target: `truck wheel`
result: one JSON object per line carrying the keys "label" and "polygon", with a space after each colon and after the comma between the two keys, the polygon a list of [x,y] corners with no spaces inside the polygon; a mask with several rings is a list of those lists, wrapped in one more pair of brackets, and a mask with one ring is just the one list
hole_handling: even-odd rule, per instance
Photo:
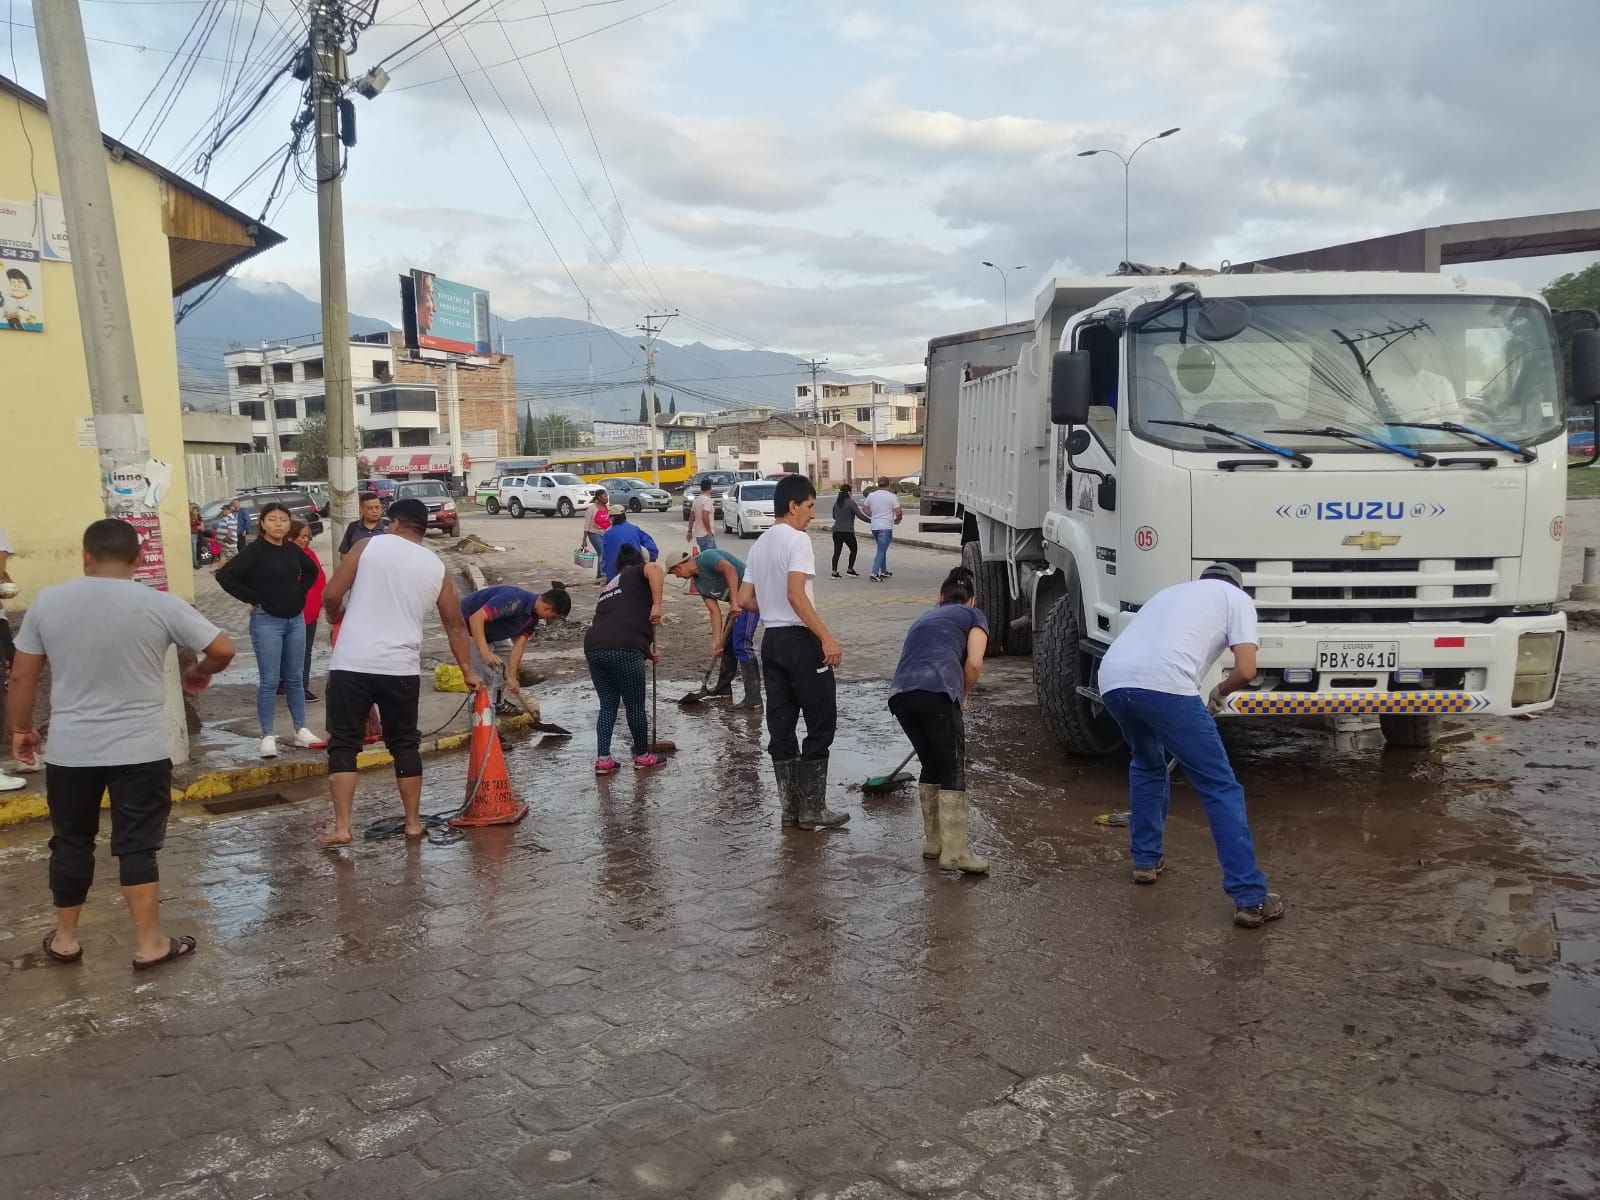
{"label": "truck wheel", "polygon": [[513,498],[508,505],[508,510],[511,516],[515,519],[523,519],[525,510],[520,500]]}
{"label": "truck wheel", "polygon": [[459,536],[460,530],[459,523],[454,523],[444,528],[445,535],[453,538]]}
{"label": "truck wheel", "polygon": [[497,498],[491,497],[486,500],[485,506],[487,513],[492,516],[498,515],[500,509],[500,505]]}
{"label": "truck wheel", "polygon": [[1046,611],[1041,625],[1033,633],[1033,660],[1035,684],[1043,725],[1068,755],[1088,757],[1109,755],[1123,744],[1119,728],[1109,714],[1078,693],[1076,688],[1093,684],[1093,659],[1078,647],[1084,635],[1076,596],[1069,594],[1057,598]]}
{"label": "truck wheel", "polygon": [[985,657],[998,657],[1008,652],[1007,636],[1012,606],[1005,562],[984,562],[978,542],[970,541],[963,544],[961,555],[962,565],[972,571],[976,584],[976,606],[985,616],[989,633]]}
{"label": "truck wheel", "polygon": [[572,516],[575,510],[573,505],[569,498],[563,497],[558,502],[556,510],[562,518],[568,518]]}
{"label": "truck wheel", "polygon": [[1380,727],[1387,745],[1400,747],[1431,748],[1437,739],[1439,728],[1439,718],[1433,714],[1379,714]]}

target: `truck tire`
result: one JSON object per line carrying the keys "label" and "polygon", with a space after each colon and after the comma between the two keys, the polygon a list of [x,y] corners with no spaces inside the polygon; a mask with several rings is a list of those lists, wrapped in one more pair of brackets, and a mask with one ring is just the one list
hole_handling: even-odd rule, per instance
{"label": "truck tire", "polygon": [[1430,748],[1436,743],[1439,727],[1439,717],[1433,714],[1380,714],[1379,718],[1381,730],[1387,745],[1399,747]]}
{"label": "truck tire", "polygon": [[525,509],[519,499],[513,498],[509,503],[507,507],[510,514],[514,519],[522,519],[525,513]]}
{"label": "truck tire", "polygon": [[486,501],[485,505],[487,513],[492,516],[499,514],[500,506],[498,499],[494,497],[490,497]]}
{"label": "truck tire", "polygon": [[1078,647],[1084,635],[1076,596],[1069,593],[1053,600],[1033,634],[1033,660],[1036,691],[1043,725],[1067,754],[1079,757],[1096,757],[1111,754],[1123,745],[1120,731],[1110,715],[1076,692],[1078,687],[1093,684],[1092,659]]}
{"label": "truck tire", "polygon": [[565,518],[569,518],[573,515],[575,510],[571,500],[565,497],[561,497],[557,505],[556,510],[560,517]]}
{"label": "truck tire", "polygon": [[984,614],[989,632],[985,657],[999,657],[1007,652],[1006,639],[1012,606],[1005,562],[983,562],[978,541],[968,541],[962,545],[961,564],[972,572],[976,583],[976,607]]}

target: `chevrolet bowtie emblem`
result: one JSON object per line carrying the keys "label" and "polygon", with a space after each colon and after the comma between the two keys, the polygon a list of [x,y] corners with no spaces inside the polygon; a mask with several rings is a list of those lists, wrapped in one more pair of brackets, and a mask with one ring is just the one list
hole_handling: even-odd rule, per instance
{"label": "chevrolet bowtie emblem", "polygon": [[1374,551],[1397,545],[1401,539],[1399,535],[1388,535],[1375,531],[1367,531],[1357,535],[1351,535],[1344,538],[1342,542],[1342,546],[1359,548],[1365,551]]}

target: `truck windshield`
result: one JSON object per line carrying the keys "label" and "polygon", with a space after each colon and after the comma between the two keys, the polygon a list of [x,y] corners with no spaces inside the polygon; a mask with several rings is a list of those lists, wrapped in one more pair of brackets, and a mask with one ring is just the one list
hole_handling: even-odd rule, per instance
{"label": "truck windshield", "polygon": [[1388,442],[1427,450],[1460,451],[1473,442],[1446,430],[1415,428],[1418,423],[1454,422],[1524,446],[1557,435],[1562,427],[1559,359],[1553,327],[1545,308],[1530,300],[1445,297],[1365,297],[1249,298],[1250,325],[1228,341],[1206,342],[1196,337],[1183,308],[1164,315],[1132,334],[1130,425],[1143,438],[1183,449],[1237,451],[1237,442],[1166,422],[1209,423],[1293,449],[1314,449],[1318,455],[1372,451],[1369,446],[1284,431],[1334,426]]}

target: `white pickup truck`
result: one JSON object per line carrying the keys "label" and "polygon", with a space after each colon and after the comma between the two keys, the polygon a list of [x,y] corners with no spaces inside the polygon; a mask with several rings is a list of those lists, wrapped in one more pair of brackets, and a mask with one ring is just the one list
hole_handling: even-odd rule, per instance
{"label": "white pickup truck", "polygon": [[589,508],[598,489],[572,474],[547,472],[525,475],[511,475],[501,478],[496,496],[485,505],[491,516],[503,510],[520,520],[528,511],[570,517]]}

